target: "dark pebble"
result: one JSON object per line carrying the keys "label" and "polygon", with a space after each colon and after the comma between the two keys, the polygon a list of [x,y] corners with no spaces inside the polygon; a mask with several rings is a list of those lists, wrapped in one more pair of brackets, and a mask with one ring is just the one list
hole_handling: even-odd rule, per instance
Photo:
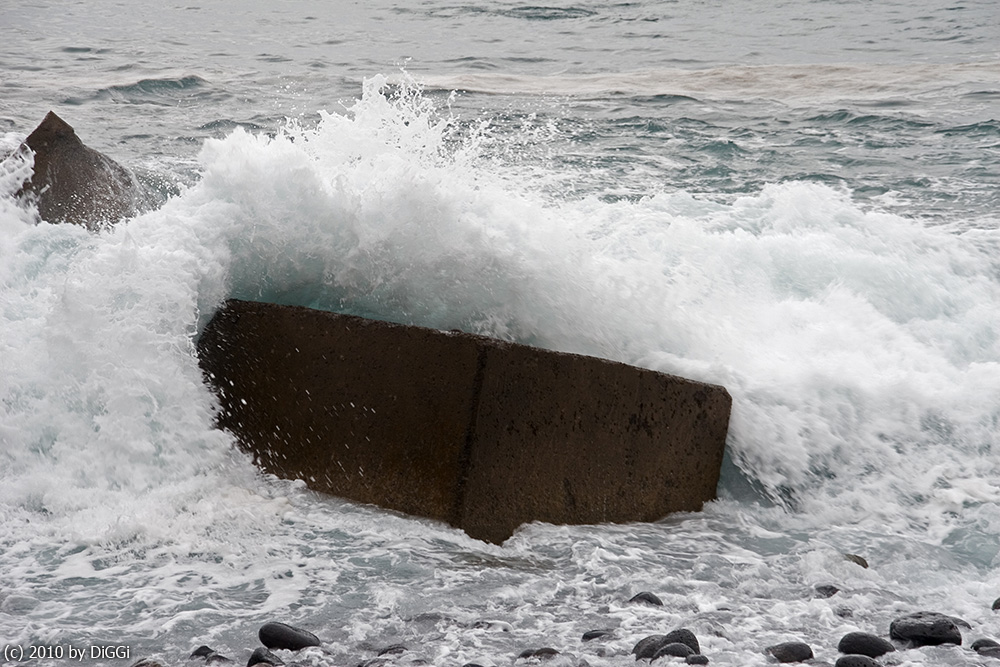
{"label": "dark pebble", "polygon": [[463,667],[482,667],[484,666],[477,664],[479,663],[467,663],[462,666]]}
{"label": "dark pebble", "polygon": [[694,654],[701,654],[700,646],[697,638],[693,632],[685,628],[681,628],[672,631],[666,634],[663,641],[666,643],[678,642],[686,645],[691,648]]}
{"label": "dark pebble", "polygon": [[696,653],[686,644],[678,642],[671,642],[660,646],[654,654],[652,659],[655,660],[666,656],[687,658],[687,657]]}
{"label": "dark pebble", "polygon": [[401,644],[395,644],[386,647],[382,649],[377,652],[377,656],[389,655],[394,654],[401,654],[407,651],[408,649],[405,645]]}
{"label": "dark pebble", "polygon": [[213,649],[207,646],[203,645],[197,648],[191,653],[190,658],[203,658],[207,664],[221,663],[233,661],[231,659],[218,653]]}
{"label": "dark pebble", "polygon": [[962,635],[955,620],[960,620],[934,612],[921,611],[910,615],[898,618],[890,623],[890,638],[907,643],[914,647],[953,644],[962,645]]}
{"label": "dark pebble", "polygon": [[653,635],[644,638],[637,643],[632,649],[632,653],[636,656],[636,660],[643,659],[651,659],[660,646],[662,646],[666,635]]}
{"label": "dark pebble", "polygon": [[590,630],[592,631],[585,632],[582,637],[582,641],[589,641],[603,637],[613,635],[613,630]]}
{"label": "dark pebble", "polygon": [[983,647],[977,651],[978,654],[985,657],[997,658],[1000,659],[1000,647]]}
{"label": "dark pebble", "polygon": [[843,554],[844,558],[849,561],[859,565],[863,568],[867,569],[869,566],[868,562],[862,557],[858,555],[854,554]]}
{"label": "dark pebble", "polygon": [[527,649],[523,651],[518,655],[518,659],[537,658],[545,659],[554,657],[559,654],[559,651],[550,647],[543,647],[536,649]]}
{"label": "dark pebble", "polygon": [[982,638],[974,641],[970,646],[971,649],[977,651],[977,652],[984,648],[1000,647],[1000,643],[999,643],[994,640],[986,638]]}
{"label": "dark pebble", "polygon": [[812,648],[803,642],[786,642],[780,644],[768,647],[765,651],[772,656],[780,663],[801,662],[814,658]]}
{"label": "dark pebble", "polygon": [[320,642],[317,636],[309,632],[283,623],[271,622],[262,625],[258,632],[258,636],[261,642],[265,647],[273,649],[286,649],[296,651],[311,646],[319,646]]}
{"label": "dark pebble", "polygon": [[996,611],[1000,609],[1000,598],[997,598],[992,604],[992,610]]}
{"label": "dark pebble", "polygon": [[835,586],[831,585],[818,585],[814,587],[814,589],[818,595],[825,598],[829,598],[838,593],[840,589]]}
{"label": "dark pebble", "polygon": [[131,667],[165,667],[162,663],[157,660],[150,658],[143,658],[134,663],[133,663]]}
{"label": "dark pebble", "polygon": [[693,654],[686,657],[686,663],[693,665],[705,665],[709,664],[709,660],[707,656],[700,654]]}
{"label": "dark pebble", "polygon": [[252,667],[255,665],[285,665],[281,659],[268,649],[264,647],[259,647],[253,651],[247,663],[247,667]]}
{"label": "dark pebble", "polygon": [[839,657],[835,664],[835,667],[880,667],[880,664],[872,658],[868,656],[860,654],[849,654]]}
{"label": "dark pebble", "polygon": [[657,596],[651,592],[643,591],[632,597],[628,602],[631,603],[638,603],[656,606],[663,606],[662,600]]}
{"label": "dark pebble", "polygon": [[852,632],[843,636],[838,645],[838,649],[841,653],[862,655],[874,658],[896,650],[892,643],[884,639],[871,634],[860,632]]}

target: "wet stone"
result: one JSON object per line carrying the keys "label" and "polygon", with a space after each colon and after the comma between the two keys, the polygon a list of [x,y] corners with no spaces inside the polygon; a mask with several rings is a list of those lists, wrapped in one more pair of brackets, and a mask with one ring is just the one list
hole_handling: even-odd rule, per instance
{"label": "wet stone", "polygon": [[381,649],[377,652],[377,656],[389,655],[396,654],[401,654],[407,651],[408,649],[405,645],[401,644],[394,644]]}
{"label": "wet stone", "polygon": [[255,665],[276,665],[274,666],[284,665],[284,663],[281,659],[268,649],[264,647],[259,647],[253,651],[247,663],[247,667],[252,667]]}
{"label": "wet stone", "polygon": [[666,656],[687,658],[687,657],[696,653],[686,644],[678,642],[672,642],[663,645],[655,652],[652,659],[655,660]]}
{"label": "wet stone", "polygon": [[845,559],[856,564],[865,569],[869,568],[868,562],[862,557],[858,555],[854,554],[845,553],[843,555]]}
{"label": "wet stone", "polygon": [[829,598],[833,596],[838,593],[840,589],[833,585],[818,585],[814,587],[814,589],[817,595],[824,598]]}
{"label": "wet stone", "polygon": [[997,598],[992,604],[992,611],[996,611],[1000,610],[1000,598]]}
{"label": "wet stone", "polygon": [[633,596],[628,602],[636,604],[645,604],[653,606],[663,606],[662,600],[657,596],[651,592],[647,591],[643,591]]}
{"label": "wet stone", "polygon": [[658,648],[664,644],[665,635],[652,635],[642,639],[633,647],[632,652],[636,657],[636,660],[645,659],[652,659]]}
{"label": "wet stone", "polygon": [[691,648],[693,654],[701,654],[700,645],[696,636],[691,630],[684,628],[680,628],[667,633],[664,637],[664,643],[672,643],[676,642],[684,644]]}
{"label": "wet stone", "polygon": [[296,651],[311,646],[317,646],[321,644],[317,636],[309,632],[284,623],[270,622],[262,625],[258,632],[258,638],[265,647],[273,649],[284,649]]}
{"label": "wet stone", "polygon": [[835,664],[835,667],[880,667],[880,663],[879,663],[869,656],[858,654],[849,654],[839,657]]}
{"label": "wet stone", "polygon": [[210,647],[203,645],[197,648],[190,654],[189,659],[195,659],[200,658],[204,659],[206,664],[215,664],[233,662],[230,658],[220,654]]}
{"label": "wet stone", "polygon": [[867,656],[873,658],[878,657],[886,653],[896,651],[892,643],[884,639],[868,633],[858,632],[852,632],[843,636],[838,645],[838,649],[841,653],[850,654],[857,654]]}
{"label": "wet stone", "polygon": [[978,652],[982,649],[987,648],[991,648],[1000,647],[1000,643],[994,640],[986,638],[982,638],[974,641],[970,646],[971,649]]}
{"label": "wet stone", "polygon": [[915,647],[948,644],[962,645],[962,636],[955,618],[934,612],[921,611],[910,615],[898,618],[890,624],[890,638],[907,643]]}
{"label": "wet stone", "polygon": [[613,636],[613,630],[603,629],[598,629],[585,632],[582,637],[582,641],[586,642],[604,637]]}
{"label": "wet stone", "polygon": [[518,659],[527,659],[531,658],[548,659],[553,657],[559,654],[559,651],[550,647],[541,647],[543,648],[531,649],[527,649],[523,651],[518,655]]}
{"label": "wet stone", "polygon": [[706,665],[710,663],[708,657],[702,654],[693,654],[686,657],[685,662],[692,665]]}
{"label": "wet stone", "polygon": [[766,648],[765,651],[781,663],[802,662],[814,658],[813,652],[810,646],[802,642],[786,642],[775,645]]}

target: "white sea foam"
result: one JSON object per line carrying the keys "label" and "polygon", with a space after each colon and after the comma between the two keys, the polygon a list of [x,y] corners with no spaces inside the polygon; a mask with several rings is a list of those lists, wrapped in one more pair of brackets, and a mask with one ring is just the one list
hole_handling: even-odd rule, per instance
{"label": "white sea foam", "polygon": [[[160,208],[96,236],[74,226],[33,225],[7,194],[0,202],[0,316],[0,457],[1,631],[14,642],[86,640],[95,636],[141,636],[144,648],[183,652],[202,642],[238,650],[261,621],[277,616],[310,624],[343,660],[393,638],[419,641],[432,661],[494,660],[540,641],[599,665],[624,664],[636,639],[680,625],[692,625],[717,664],[763,664],[762,646],[807,634],[829,645],[850,628],[883,632],[893,612],[940,604],[988,632],[983,600],[1000,582],[990,568],[1000,547],[995,454],[998,330],[992,232],[951,233],[856,205],[849,194],[811,183],[782,183],[725,204],[678,192],[618,203],[548,196],[477,153],[477,138],[457,141],[449,121],[412,89],[392,98],[375,79],[352,109],[270,137],[239,132],[204,145],[200,181]],[[649,525],[614,527],[527,526],[503,547],[484,545],[442,525],[312,496],[298,484],[263,478],[212,424],[214,399],[202,383],[192,347],[199,328],[226,296],[276,300],[443,328],[459,328],[562,350],[596,355],[726,385],[735,398],[729,454],[740,470],[726,470],[722,499],[703,512]],[[583,630],[617,627],[608,657],[577,643]],[[656,590],[668,605],[654,610],[623,603],[641,589]],[[811,585],[835,581],[845,592],[833,601],[812,596]],[[843,551],[863,552],[876,565],[869,571],[843,559]]]}

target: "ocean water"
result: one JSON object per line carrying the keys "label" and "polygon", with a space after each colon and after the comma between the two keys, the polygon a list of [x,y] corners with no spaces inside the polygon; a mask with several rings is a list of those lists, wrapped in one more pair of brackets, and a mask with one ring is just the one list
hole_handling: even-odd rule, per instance
{"label": "ocean water", "polygon": [[[521,3],[512,1],[234,2],[4,1],[0,9],[0,149],[11,150],[53,109],[90,145],[159,182],[163,205],[100,233],[41,221],[12,197],[30,164],[7,161],[0,173],[0,638],[5,649],[50,646],[28,665],[69,664],[68,648],[87,651],[85,663],[129,665],[145,656],[178,666],[202,643],[244,664],[264,621],[282,620],[315,631],[325,647],[282,656],[311,665],[357,665],[397,642],[409,651],[381,659],[387,664],[510,666],[524,648],[554,647],[553,667],[631,665],[636,641],[683,626],[695,631],[712,665],[766,665],[766,646],[798,639],[832,665],[840,636],[855,629],[885,636],[894,617],[923,609],[964,618],[965,645],[899,651],[884,662],[897,665],[977,665],[991,662],[967,648],[978,637],[1000,638],[1000,619],[990,606],[1000,594],[1000,31],[1000,8],[992,1],[743,0]],[[203,384],[193,351],[200,329],[227,297],[278,301],[446,329],[457,328],[554,349],[595,355],[724,385],[735,399],[719,498],[700,511],[648,524],[581,526],[526,525],[502,546],[480,543],[445,525],[310,493],[302,483],[265,477],[213,424],[214,397]],[[631,606],[626,600],[645,589],[664,599],[663,607]],[[92,646],[126,646],[129,655],[91,657]],[[613,629],[610,638],[583,643],[585,630]]]}

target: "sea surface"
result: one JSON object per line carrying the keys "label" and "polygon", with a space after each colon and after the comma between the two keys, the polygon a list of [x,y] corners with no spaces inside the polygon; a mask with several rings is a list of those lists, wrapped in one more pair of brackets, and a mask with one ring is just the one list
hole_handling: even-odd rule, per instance
{"label": "sea surface", "polygon": [[[4,0],[0,5],[0,152],[13,150],[51,109],[72,125],[84,142],[158,182],[161,205],[100,233],[44,222],[13,198],[27,165],[10,161],[0,170],[0,643],[13,664],[12,648],[124,646],[128,656],[86,657],[85,664],[129,665],[146,656],[179,666],[203,643],[245,665],[261,623],[276,619],[314,631],[325,644],[296,656],[304,665],[358,665],[399,642],[409,651],[381,658],[386,665],[511,666],[524,648],[555,647],[552,667],[631,666],[637,640],[684,626],[694,631],[713,666],[768,665],[765,647],[797,639],[832,665],[841,635],[856,630],[885,636],[897,616],[926,609],[965,619],[964,645],[898,651],[884,661],[895,666],[992,664],[967,648],[974,639],[1000,636],[1000,469],[1000,6],[992,0],[892,0],[462,1]],[[193,350],[201,328],[227,297],[274,301],[485,335],[616,360],[726,386],[735,401],[718,501],[648,524],[580,526],[526,525],[502,545],[485,544],[445,525],[311,493],[301,483],[264,476],[213,423],[216,400],[204,385]],[[640,590],[658,594],[662,608],[626,603]],[[70,664],[44,651],[29,665]],[[581,635],[610,628],[612,636],[584,644]]]}

